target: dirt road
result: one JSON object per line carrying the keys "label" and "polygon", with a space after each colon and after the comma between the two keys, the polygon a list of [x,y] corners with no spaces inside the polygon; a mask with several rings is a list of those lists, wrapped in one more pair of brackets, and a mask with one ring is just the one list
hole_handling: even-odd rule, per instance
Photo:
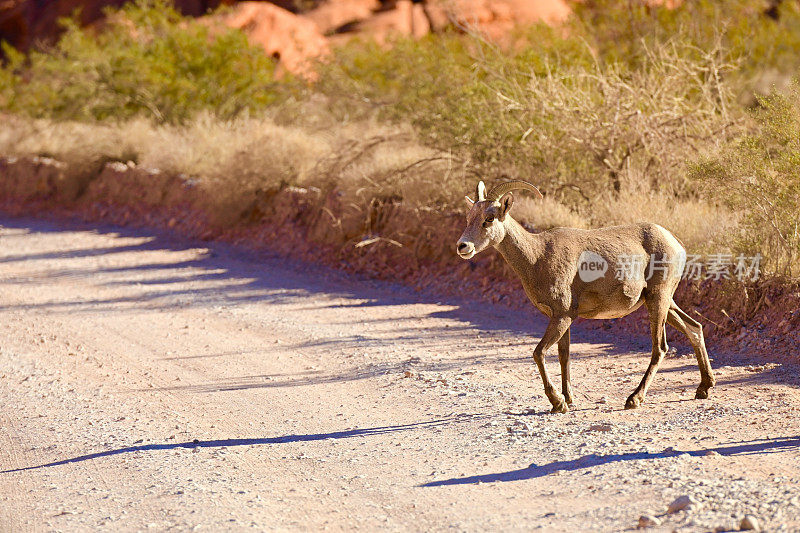
{"label": "dirt road", "polygon": [[[747,360],[711,350],[719,384],[709,401],[692,401],[699,376],[691,351],[681,346],[665,363],[644,406],[632,412],[620,409],[647,366],[649,341],[609,330],[573,329],[573,377],[578,406],[567,415],[551,415],[529,354],[545,323],[533,313],[521,315],[504,308],[466,302],[443,303],[401,287],[367,281],[222,246],[187,242],[148,232],[0,219],[0,531],[293,529],[618,531],[636,527],[640,514],[651,513],[664,522],[653,530],[704,531],[736,527],[745,513],[754,515],[771,530],[800,531],[800,374],[796,365],[763,365],[769,354]],[[682,494],[697,499],[690,509],[666,515],[666,505]],[[551,371],[557,375],[556,356],[549,355]]]}

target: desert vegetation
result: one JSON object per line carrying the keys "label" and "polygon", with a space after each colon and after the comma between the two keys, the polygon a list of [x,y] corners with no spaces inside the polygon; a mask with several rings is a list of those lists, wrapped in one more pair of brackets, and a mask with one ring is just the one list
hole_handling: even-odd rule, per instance
{"label": "desert vegetation", "polygon": [[[800,177],[800,0],[454,0],[462,10],[436,22],[434,9],[452,0],[1,0],[0,32],[17,45],[0,44],[0,402],[14,409],[2,421],[0,530],[393,530],[800,531],[800,362]],[[547,5],[561,9],[552,23],[511,28]],[[77,3],[92,11],[66,20],[57,40],[51,21]],[[684,280],[671,275],[682,260],[689,265]],[[475,5],[486,16],[470,27]]]}
{"label": "desert vegetation", "polygon": [[[763,255],[764,273],[787,281],[800,275],[800,235],[796,219],[800,117],[797,86],[790,83],[800,62],[794,51],[800,38],[800,11],[795,3],[783,2],[776,18],[764,16],[763,7],[751,2],[688,2],[676,9],[603,1],[581,2],[565,26],[522,28],[499,46],[467,28],[457,28],[418,40],[397,38],[390,46],[352,40],[315,65],[313,80],[276,72],[274,60],[249,44],[243,34],[199,20],[182,18],[162,0],[143,0],[109,14],[101,29],[86,30],[69,21],[58,44],[22,54],[5,45],[0,80],[0,103],[4,125],[0,130],[0,152],[9,156],[49,156],[88,172],[109,161],[122,161],[191,177],[212,194],[218,221],[228,225],[253,223],[253,201],[266,190],[292,186],[344,193],[368,226],[375,202],[390,202],[410,211],[461,212],[461,199],[479,176],[488,182],[519,177],[541,185],[544,203],[521,198],[515,205],[515,216],[535,229],[564,225],[586,227],[649,220],[670,228],[692,253],[725,252]],[[411,235],[393,234],[380,236],[408,246]],[[375,236],[365,229],[362,235],[346,235],[353,242]]]}

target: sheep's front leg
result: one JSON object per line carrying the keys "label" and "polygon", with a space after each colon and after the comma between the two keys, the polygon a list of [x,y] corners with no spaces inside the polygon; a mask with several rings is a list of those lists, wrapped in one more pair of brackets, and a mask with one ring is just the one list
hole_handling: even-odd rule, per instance
{"label": "sheep's front leg", "polygon": [[669,301],[654,296],[651,300],[647,300],[648,309],[650,320],[652,344],[652,352],[651,361],[639,385],[627,400],[625,406],[626,409],[631,409],[639,407],[644,400],[646,394],[651,382],[657,371],[668,349],[665,331],[665,325],[669,307]]}
{"label": "sheep's front leg", "polygon": [[558,353],[561,370],[562,384],[562,393],[566,402],[570,406],[572,406],[573,400],[571,388],[570,371],[570,330],[568,327],[567,329],[558,342]]}
{"label": "sheep's front leg", "polygon": [[557,318],[552,318],[546,329],[544,334],[534,350],[533,357],[536,363],[543,381],[545,393],[553,407],[551,412],[555,413],[557,412],[564,413],[568,411],[567,404],[558,393],[549,378],[546,369],[544,357],[544,353],[552,346],[562,338],[571,325],[572,319],[568,317],[561,317]]}

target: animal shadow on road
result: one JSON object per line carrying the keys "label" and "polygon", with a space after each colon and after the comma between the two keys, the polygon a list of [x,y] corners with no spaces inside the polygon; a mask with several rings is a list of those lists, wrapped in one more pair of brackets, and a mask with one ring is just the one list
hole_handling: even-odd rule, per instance
{"label": "animal shadow on road", "polygon": [[800,448],[800,437],[786,437],[777,439],[761,439],[701,450],[683,451],[672,450],[654,453],[650,452],[636,452],[604,455],[592,454],[571,460],[557,461],[542,465],[532,464],[525,468],[503,472],[484,474],[433,481],[419,486],[424,487],[517,481],[542,477],[558,472],[568,472],[612,463],[630,461],[641,461],[674,457],[684,454],[697,457],[703,456],[713,451],[723,456],[747,455],[785,452]]}
{"label": "animal shadow on road", "polygon": [[428,429],[449,424],[465,421],[486,418],[482,415],[463,414],[434,420],[405,424],[356,429],[326,433],[310,434],[294,434],[275,437],[257,438],[238,438],[214,440],[195,440],[183,442],[135,445],[78,456],[38,465],[22,467],[0,471],[0,474],[4,474],[52,467],[80,462],[129,453],[141,452],[164,451],[179,449],[212,448],[221,448],[241,446],[264,445],[273,445],[291,443],[333,440],[372,436],[418,429]]}

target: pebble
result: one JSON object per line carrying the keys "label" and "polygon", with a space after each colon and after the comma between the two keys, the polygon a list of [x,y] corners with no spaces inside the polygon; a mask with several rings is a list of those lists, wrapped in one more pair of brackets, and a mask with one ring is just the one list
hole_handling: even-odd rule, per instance
{"label": "pebble", "polygon": [[638,528],[641,529],[657,526],[661,524],[661,520],[654,516],[650,515],[643,515],[639,517],[638,524]]}
{"label": "pebble", "polygon": [[690,506],[695,505],[699,502],[691,496],[687,495],[683,495],[675,499],[668,507],[668,514],[672,514],[688,508]]}
{"label": "pebble", "polygon": [[740,530],[747,531],[760,531],[760,525],[758,519],[754,516],[750,515],[746,515],[740,522]]}

